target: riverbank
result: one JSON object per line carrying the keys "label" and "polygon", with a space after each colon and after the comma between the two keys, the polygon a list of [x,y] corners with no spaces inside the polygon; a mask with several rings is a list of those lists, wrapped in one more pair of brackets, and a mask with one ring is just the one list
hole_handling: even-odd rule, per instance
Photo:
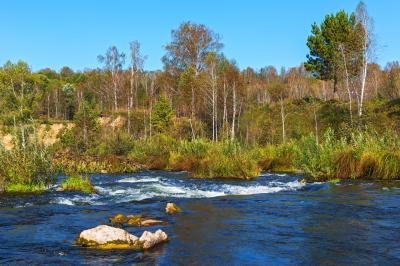
{"label": "riverbank", "polygon": [[71,145],[64,141],[65,136],[61,135],[59,141],[48,147],[36,142],[26,145],[17,145],[12,149],[1,148],[0,161],[2,168],[0,172],[0,188],[7,192],[33,192],[40,191],[57,181],[56,177],[60,172],[69,176],[99,173],[131,173],[144,170],[187,171],[191,177],[203,179],[217,178],[222,179],[237,179],[250,180],[260,175],[261,172],[290,173],[301,173],[308,182],[353,179],[396,180],[400,178],[400,163],[399,140],[393,135],[382,136],[362,131],[352,134],[346,138],[336,138],[332,130],[327,130],[325,134],[318,139],[313,135],[305,136],[297,140],[291,140],[283,144],[271,145],[247,145],[243,142],[227,140],[215,142],[201,138],[190,141],[186,140],[177,140],[168,135],[159,134],[149,138],[137,140],[121,132],[96,146],[83,152],[70,149]]}
{"label": "riverbank", "polygon": [[235,141],[224,141],[214,142],[204,139],[197,139],[192,141],[176,140],[166,135],[159,135],[143,140],[132,141],[124,140],[120,144],[130,148],[122,155],[116,155],[109,151],[106,156],[95,157],[63,156],[56,160],[60,167],[72,171],[86,173],[116,173],[131,172],[141,170],[155,170],[186,171],[190,173],[191,177],[202,178],[229,178],[249,180],[260,175],[261,172],[289,173],[302,173],[308,181],[325,181],[335,179],[376,179],[395,180],[400,178],[400,155],[398,151],[399,143],[395,136],[379,136],[372,133],[360,132],[353,134],[348,138],[335,138],[333,131],[328,130],[319,141],[312,135],[307,136],[278,145],[251,146]]}

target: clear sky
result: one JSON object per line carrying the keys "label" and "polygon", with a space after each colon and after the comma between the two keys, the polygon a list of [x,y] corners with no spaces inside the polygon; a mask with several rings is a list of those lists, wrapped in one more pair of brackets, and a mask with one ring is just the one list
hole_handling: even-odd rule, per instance
{"label": "clear sky", "polygon": [[[313,21],[321,22],[325,14],[344,9],[349,12],[355,10],[358,0],[327,0],[237,1],[209,0],[191,1],[175,0],[163,1],[73,0],[56,1],[2,0],[0,7],[0,63],[10,60],[15,61],[21,58],[29,63],[33,70],[49,67],[57,70],[66,65],[76,70],[99,67],[97,55],[104,53],[110,45],[115,45],[121,50],[128,52],[129,42],[133,40],[141,41],[143,54],[149,56],[144,67],[151,70],[163,68],[160,58],[165,54],[163,46],[169,42],[171,29],[177,28],[182,21],[189,21],[205,24],[221,36],[225,46],[223,51],[228,58],[236,60],[240,68],[250,66],[257,69],[270,64],[278,68],[298,65],[305,60],[307,52],[306,39]],[[366,0],[368,11],[375,21],[375,30],[378,47],[378,62],[384,66],[388,61],[400,60],[400,0]]]}

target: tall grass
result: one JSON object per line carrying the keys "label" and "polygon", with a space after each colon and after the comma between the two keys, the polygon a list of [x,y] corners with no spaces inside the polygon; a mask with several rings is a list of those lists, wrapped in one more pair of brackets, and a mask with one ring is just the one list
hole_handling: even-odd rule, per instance
{"label": "tall grass", "polygon": [[399,150],[400,142],[394,134],[389,133],[381,135],[365,130],[355,131],[338,138],[332,129],[328,128],[320,139],[318,144],[314,135],[304,136],[297,140],[292,140],[285,144],[258,146],[246,146],[243,142],[227,140],[216,142],[201,138],[194,140],[177,140],[168,135],[160,134],[144,139],[135,140],[125,135],[117,134],[114,140],[111,135],[97,150],[98,157],[94,155],[72,156],[62,156],[56,159],[67,173],[122,172],[131,172],[140,169],[154,169],[180,171],[188,171],[193,177],[202,178],[231,178],[250,179],[259,175],[261,171],[282,172],[302,172],[308,177],[314,180],[337,180],[351,178],[400,179],[400,154]]}
{"label": "tall grass", "polygon": [[335,138],[332,132],[328,130],[323,139],[323,141],[318,146],[312,136],[304,137],[297,143],[296,162],[297,167],[303,170],[306,175],[315,179],[329,179],[340,178],[338,179],[357,178],[392,179],[400,179],[400,154],[396,151],[400,147],[397,138],[390,134],[379,136],[374,132],[361,131],[351,134],[349,138]]}

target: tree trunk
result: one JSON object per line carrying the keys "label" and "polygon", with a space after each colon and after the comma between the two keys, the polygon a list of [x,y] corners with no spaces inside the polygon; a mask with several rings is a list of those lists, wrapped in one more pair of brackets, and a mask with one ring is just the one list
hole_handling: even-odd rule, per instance
{"label": "tree trunk", "polygon": [[235,138],[235,129],[236,111],[236,86],[235,82],[234,82],[232,90],[232,118],[231,135],[231,140],[234,140]]}
{"label": "tree trunk", "polygon": [[344,51],[344,49],[341,45],[340,49],[342,56],[345,72],[345,79],[346,89],[348,94],[349,100],[349,108],[350,120],[351,126],[353,125],[352,108],[352,97],[350,88],[349,83],[349,76],[348,72],[347,65],[346,57]]}
{"label": "tree trunk", "polygon": [[191,90],[191,112],[190,123],[192,136],[192,140],[196,140],[194,139],[196,138],[194,129],[193,125],[193,121],[195,114],[194,108],[195,102],[195,95],[194,88],[192,85]]}
{"label": "tree trunk", "polygon": [[318,128],[318,124],[316,112],[316,107],[314,107],[314,115],[315,129],[316,143],[318,147],[319,145],[319,141]]}
{"label": "tree trunk", "polygon": [[282,136],[283,144],[287,143],[286,142],[285,127],[285,115],[284,108],[283,99],[281,96],[280,100],[281,110],[281,114],[282,130]]}

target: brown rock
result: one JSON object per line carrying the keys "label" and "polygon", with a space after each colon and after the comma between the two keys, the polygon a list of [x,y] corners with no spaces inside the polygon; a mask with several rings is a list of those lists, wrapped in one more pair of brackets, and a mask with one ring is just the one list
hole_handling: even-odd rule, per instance
{"label": "brown rock", "polygon": [[181,208],[179,207],[174,203],[167,203],[166,209],[166,213],[171,214],[182,212]]}

